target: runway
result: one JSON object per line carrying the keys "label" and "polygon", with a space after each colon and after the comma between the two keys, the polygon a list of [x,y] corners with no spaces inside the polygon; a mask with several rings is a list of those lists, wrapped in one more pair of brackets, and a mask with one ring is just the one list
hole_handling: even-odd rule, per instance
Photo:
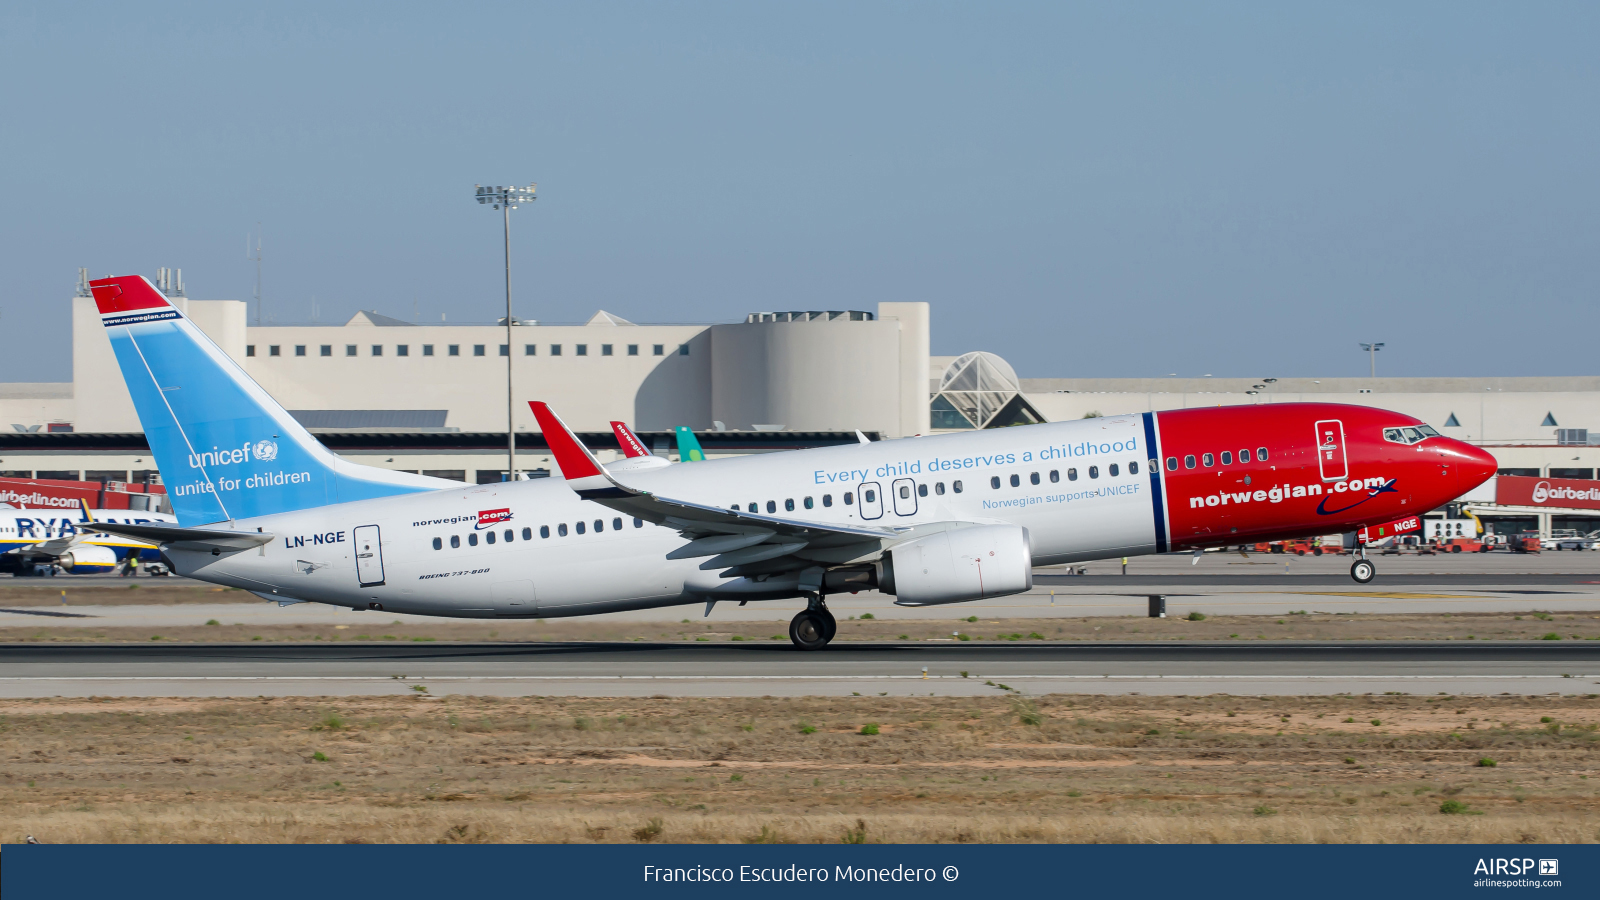
{"label": "runway", "polygon": [[983,696],[1014,689],[1026,694],[1093,693],[1301,695],[1350,693],[1473,694],[1600,694],[1600,642],[1196,643],[946,644],[849,643],[806,654],[784,645],[639,643],[596,644],[260,645],[0,645],[0,698],[115,696],[332,696],[421,694],[528,695],[599,696]]}

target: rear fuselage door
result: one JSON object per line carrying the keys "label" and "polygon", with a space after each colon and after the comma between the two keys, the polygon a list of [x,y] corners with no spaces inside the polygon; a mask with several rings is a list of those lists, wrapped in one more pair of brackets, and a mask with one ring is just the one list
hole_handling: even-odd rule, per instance
{"label": "rear fuselage door", "polygon": [[1345,435],[1340,420],[1322,420],[1315,423],[1318,458],[1321,477],[1323,481],[1336,481],[1345,479],[1348,475]]}
{"label": "rear fuselage door", "polygon": [[381,551],[380,530],[377,525],[357,526],[354,531],[358,579],[361,587],[382,585],[385,581]]}
{"label": "rear fuselage door", "polygon": [[870,520],[882,517],[884,510],[880,484],[874,482],[860,484],[858,498],[861,518]]}
{"label": "rear fuselage door", "polygon": [[911,478],[895,479],[891,487],[893,508],[896,514],[902,516],[910,516],[916,514],[918,503],[915,483]]}

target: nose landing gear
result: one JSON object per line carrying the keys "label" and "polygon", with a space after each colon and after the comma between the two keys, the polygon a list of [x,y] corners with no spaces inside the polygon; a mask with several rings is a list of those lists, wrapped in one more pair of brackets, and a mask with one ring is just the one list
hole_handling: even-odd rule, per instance
{"label": "nose landing gear", "polygon": [[834,637],[837,631],[837,622],[826,606],[820,594],[811,594],[808,599],[808,607],[796,615],[790,623],[789,634],[792,643],[800,650],[819,650],[826,646]]}
{"label": "nose landing gear", "polygon": [[1372,581],[1376,573],[1374,564],[1366,559],[1365,545],[1360,545],[1359,551],[1360,556],[1351,566],[1350,573],[1353,580],[1360,584],[1366,584]]}

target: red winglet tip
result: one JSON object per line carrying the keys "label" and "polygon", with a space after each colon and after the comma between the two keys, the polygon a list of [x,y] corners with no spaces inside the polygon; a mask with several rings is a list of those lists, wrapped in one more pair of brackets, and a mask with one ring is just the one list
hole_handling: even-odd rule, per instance
{"label": "red winglet tip", "polygon": [[90,281],[90,287],[99,312],[103,314],[126,312],[170,306],[166,298],[141,276],[124,276]]}
{"label": "red winglet tip", "polygon": [[541,401],[529,401],[529,405],[539,424],[544,437],[551,450],[564,477],[571,480],[603,474],[577,439],[547,404]]}

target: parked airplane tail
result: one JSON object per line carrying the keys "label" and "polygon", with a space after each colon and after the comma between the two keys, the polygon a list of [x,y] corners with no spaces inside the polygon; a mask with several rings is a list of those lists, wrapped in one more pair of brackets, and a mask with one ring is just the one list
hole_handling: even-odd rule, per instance
{"label": "parked airplane tail", "polygon": [[676,426],[676,438],[679,451],[680,462],[702,461],[706,459],[704,452],[693,431],[686,426]]}
{"label": "parked airplane tail", "polygon": [[352,464],[330,453],[143,276],[128,276],[91,281],[91,290],[179,522],[186,527],[384,496],[459,487],[455,482]]}

